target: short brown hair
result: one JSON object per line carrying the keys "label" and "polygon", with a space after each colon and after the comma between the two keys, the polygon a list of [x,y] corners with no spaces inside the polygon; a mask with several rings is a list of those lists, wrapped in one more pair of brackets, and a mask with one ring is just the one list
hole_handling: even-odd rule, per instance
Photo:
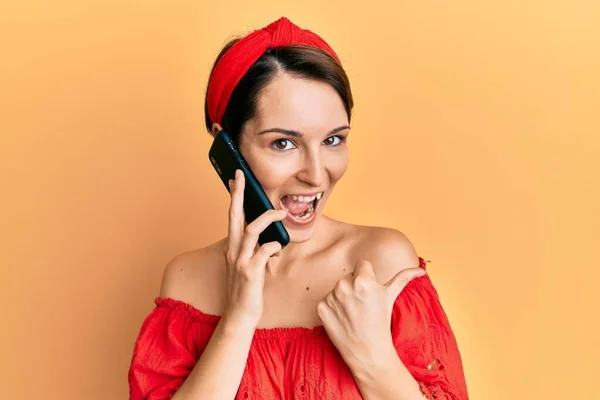
{"label": "short brown hair", "polygon": [[[246,122],[255,116],[257,109],[258,99],[261,92],[280,70],[297,76],[321,81],[329,84],[334,88],[341,98],[350,121],[353,101],[349,80],[346,73],[341,64],[326,52],[317,48],[306,46],[286,46],[267,50],[252,66],[240,81],[234,90],[226,107],[222,123],[223,129],[237,141]],[[224,46],[214,63],[211,74],[220,59],[239,39],[233,39]],[[207,92],[205,99],[205,121],[207,130],[212,133],[213,120],[211,121],[208,113]]]}

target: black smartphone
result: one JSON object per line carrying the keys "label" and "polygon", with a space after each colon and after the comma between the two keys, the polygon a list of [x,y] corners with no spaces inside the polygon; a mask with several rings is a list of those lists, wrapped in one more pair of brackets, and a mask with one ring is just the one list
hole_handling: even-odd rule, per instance
{"label": "black smartphone", "polygon": [[[273,205],[267,196],[262,187],[246,163],[233,139],[223,130],[216,135],[209,151],[209,159],[214,168],[219,175],[225,187],[229,191],[228,181],[235,178],[235,172],[238,168],[243,171],[245,178],[244,203],[243,205],[246,223],[249,224],[261,215],[268,210],[274,209]],[[276,221],[268,226],[259,236],[259,244],[275,241],[279,242],[283,248],[288,244],[290,239],[287,231],[281,221]]]}

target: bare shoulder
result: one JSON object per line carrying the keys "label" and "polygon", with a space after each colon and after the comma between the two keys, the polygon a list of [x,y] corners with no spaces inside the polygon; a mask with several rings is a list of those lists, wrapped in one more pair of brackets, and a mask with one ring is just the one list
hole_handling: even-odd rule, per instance
{"label": "bare shoulder", "polygon": [[161,283],[160,297],[173,299],[185,302],[206,313],[220,314],[225,275],[225,268],[223,254],[224,241],[219,241],[206,247],[185,252],[174,257],[170,261],[165,267]]}
{"label": "bare shoulder", "polygon": [[353,229],[357,232],[354,236],[356,241],[353,247],[353,257],[357,259],[364,259],[368,261],[372,264],[377,280],[381,283],[385,283],[401,270],[414,267],[418,267],[420,263],[418,255],[412,243],[404,233],[392,228],[364,226],[354,226]]}

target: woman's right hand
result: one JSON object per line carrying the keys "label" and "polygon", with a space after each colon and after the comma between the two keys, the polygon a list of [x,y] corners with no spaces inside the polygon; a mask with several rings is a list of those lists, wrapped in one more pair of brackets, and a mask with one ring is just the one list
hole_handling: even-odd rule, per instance
{"label": "woman's right hand", "polygon": [[263,295],[266,267],[269,258],[281,250],[281,244],[277,242],[268,242],[257,248],[259,235],[263,231],[273,222],[283,220],[288,212],[284,210],[269,210],[246,226],[243,205],[244,199],[245,177],[241,170],[236,170],[235,179],[229,182],[231,197],[229,213],[229,230],[226,248],[227,278],[227,303],[223,315],[224,322],[234,325],[235,329],[240,328],[256,329],[263,312]]}

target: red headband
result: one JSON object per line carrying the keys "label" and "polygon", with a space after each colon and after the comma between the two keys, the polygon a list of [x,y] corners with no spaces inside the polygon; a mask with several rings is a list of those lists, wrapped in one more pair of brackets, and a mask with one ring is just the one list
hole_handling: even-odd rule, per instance
{"label": "red headband", "polygon": [[222,124],[222,119],[231,95],[236,86],[253,64],[264,54],[267,49],[291,45],[306,45],[324,50],[339,62],[341,62],[331,47],[320,37],[311,31],[300,28],[283,16],[278,20],[261,29],[250,33],[235,44],[224,54],[215,67],[210,79],[207,100],[209,117],[212,123]]}

